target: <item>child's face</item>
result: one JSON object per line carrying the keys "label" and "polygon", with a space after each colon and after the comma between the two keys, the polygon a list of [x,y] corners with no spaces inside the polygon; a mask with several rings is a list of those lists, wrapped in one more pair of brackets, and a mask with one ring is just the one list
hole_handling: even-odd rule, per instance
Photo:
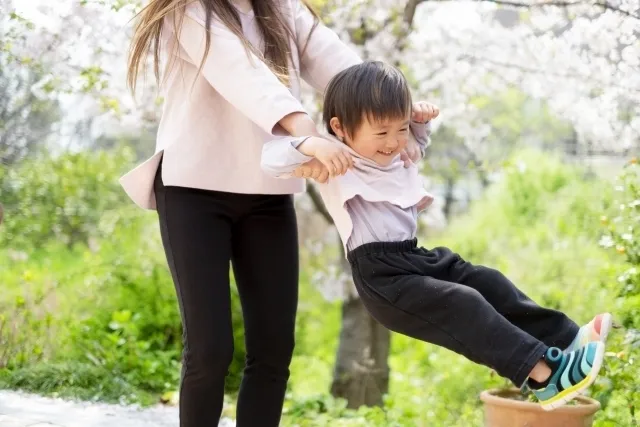
{"label": "child's face", "polygon": [[365,117],[360,125],[353,135],[347,135],[343,132],[336,132],[347,144],[351,148],[363,157],[367,158],[382,166],[388,166],[393,160],[406,146],[409,134],[410,116],[405,117],[407,118],[389,119],[381,121],[370,121],[368,117]]}

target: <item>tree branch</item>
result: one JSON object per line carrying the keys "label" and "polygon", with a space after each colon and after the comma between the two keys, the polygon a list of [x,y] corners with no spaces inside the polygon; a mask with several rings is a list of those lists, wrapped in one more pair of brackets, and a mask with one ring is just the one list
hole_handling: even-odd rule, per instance
{"label": "tree branch", "polygon": [[585,81],[596,83],[601,85],[605,85],[632,92],[640,92],[640,88],[627,86],[609,82],[605,83],[595,78],[589,76],[581,75],[574,73],[565,73],[557,72],[525,66],[520,64],[498,61],[490,58],[468,54],[457,56],[458,59],[464,59],[468,60],[472,63],[479,63],[490,64],[499,67],[510,69],[515,69],[527,74],[540,74],[560,78],[572,80]]}
{"label": "tree branch", "polygon": [[628,17],[640,20],[640,15],[637,15],[632,12],[620,8],[608,2],[594,1],[550,1],[527,3],[509,0],[471,0],[477,2],[486,2],[518,8],[532,8],[549,6],[562,7],[569,7],[587,5],[597,6],[603,9],[612,11]]}
{"label": "tree branch", "polygon": [[324,218],[330,225],[334,223],[332,218],[325,205],[316,187],[307,179],[306,190],[307,188],[307,193],[311,199],[315,208]]}
{"label": "tree branch", "polygon": [[419,4],[426,0],[409,0],[406,5],[404,11],[403,17],[403,21],[407,24],[408,28],[411,28],[412,26],[418,4]]}

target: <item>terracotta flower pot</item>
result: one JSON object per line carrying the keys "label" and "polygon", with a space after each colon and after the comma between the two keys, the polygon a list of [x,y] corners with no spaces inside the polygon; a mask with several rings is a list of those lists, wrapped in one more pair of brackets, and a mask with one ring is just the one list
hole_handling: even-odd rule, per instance
{"label": "terracotta flower pot", "polygon": [[576,398],[569,404],[551,411],[544,411],[539,404],[525,401],[519,390],[515,389],[499,389],[482,391],[480,398],[484,403],[485,411],[485,427],[591,427],[595,413],[600,409],[600,403],[593,399],[582,396]]}

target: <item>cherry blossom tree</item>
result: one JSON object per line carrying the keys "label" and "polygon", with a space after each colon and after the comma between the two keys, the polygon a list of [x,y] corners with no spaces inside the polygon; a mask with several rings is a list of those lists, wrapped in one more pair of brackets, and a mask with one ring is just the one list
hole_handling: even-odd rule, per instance
{"label": "cherry blossom tree", "polygon": [[[543,1],[495,0],[473,1],[441,0],[328,0],[319,4],[324,21],[365,58],[389,61],[403,69],[413,85],[415,98],[429,100],[441,106],[441,117],[434,123],[435,133],[431,170],[454,158],[463,170],[475,165],[479,182],[488,184],[492,175],[481,165],[505,152],[477,98],[494,99],[514,88],[532,101],[527,106],[538,103],[571,127],[567,143],[573,156],[588,156],[596,153],[623,154],[640,148],[640,0],[557,0]],[[38,80],[32,83],[31,92],[41,99],[56,100],[67,113],[62,128],[62,140],[71,140],[77,123],[89,123],[87,134],[94,138],[108,131],[124,133],[157,122],[159,107],[154,82],[149,79],[136,103],[125,88],[126,57],[131,27],[128,23],[141,3],[133,0],[62,0],[55,2],[40,0],[21,1],[0,0],[0,50],[14,66],[38,69]],[[388,386],[389,333],[367,315],[351,284],[343,255],[326,268],[317,268],[318,287],[343,300],[343,322],[332,390],[335,395],[347,398],[350,406],[380,404]],[[308,193],[314,209],[331,222],[312,184]],[[319,98],[309,90],[304,96],[308,110],[318,112]],[[337,236],[330,230],[325,244],[337,244]],[[534,144],[540,139],[533,137],[524,142]],[[454,180],[456,176],[445,176],[444,180]],[[308,250],[319,251],[315,244]]]}
{"label": "cherry blossom tree", "polygon": [[[438,142],[450,146],[445,149],[445,158],[455,157],[464,163],[478,166],[493,148],[485,143],[493,129],[469,99],[480,96],[494,96],[515,86],[533,99],[545,102],[555,114],[573,125],[572,143],[574,153],[626,153],[640,146],[640,21],[638,0],[624,0],[617,3],[556,2],[526,3],[503,1],[489,1],[482,3],[418,0],[337,0],[330,4],[327,22],[346,40],[350,40],[363,57],[390,61],[404,69],[413,84],[416,97],[429,100],[441,106],[442,115],[435,127],[444,122],[446,139]],[[343,278],[348,268],[341,258],[338,262],[343,268],[329,266],[322,278],[344,287],[343,322],[332,390],[335,395],[347,398],[351,406],[382,403],[382,394],[388,390],[389,369],[386,362],[390,337],[366,313],[350,283]],[[318,211],[330,221],[312,184],[309,193]],[[487,184],[487,174],[480,174],[480,181]]]}
{"label": "cherry blossom tree", "polygon": [[76,0],[63,0],[55,2],[40,0],[20,1],[2,0],[1,7],[4,12],[0,16],[0,35],[4,42],[0,48],[11,59],[9,65],[15,69],[30,68],[39,70],[40,79],[32,85],[31,92],[41,99],[50,99],[60,103],[65,115],[57,140],[63,140],[66,146],[72,145],[79,124],[89,125],[79,138],[95,138],[106,132],[128,132],[157,121],[158,113],[157,92],[152,81],[148,81],[137,103],[129,94],[126,87],[126,59],[131,30],[130,22],[139,5],[130,1]]}
{"label": "cherry blossom tree", "polygon": [[9,61],[6,54],[0,51],[0,166],[8,167],[23,159],[26,155],[41,148],[42,142],[53,129],[54,125],[59,119],[59,113],[56,101],[42,100],[33,93],[32,87],[40,78],[38,71],[30,68],[24,67],[20,70],[7,66]]}

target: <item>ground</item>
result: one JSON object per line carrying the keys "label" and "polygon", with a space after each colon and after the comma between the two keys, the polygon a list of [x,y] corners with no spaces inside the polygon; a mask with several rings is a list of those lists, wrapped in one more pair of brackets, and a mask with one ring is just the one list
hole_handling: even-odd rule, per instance
{"label": "ground", "polygon": [[[59,399],[48,398],[22,393],[7,391],[0,391],[0,427],[178,427],[178,411],[176,407],[159,406],[142,410],[136,407],[84,402],[75,402]],[[232,427],[236,424],[230,420],[223,420],[219,427]]]}

